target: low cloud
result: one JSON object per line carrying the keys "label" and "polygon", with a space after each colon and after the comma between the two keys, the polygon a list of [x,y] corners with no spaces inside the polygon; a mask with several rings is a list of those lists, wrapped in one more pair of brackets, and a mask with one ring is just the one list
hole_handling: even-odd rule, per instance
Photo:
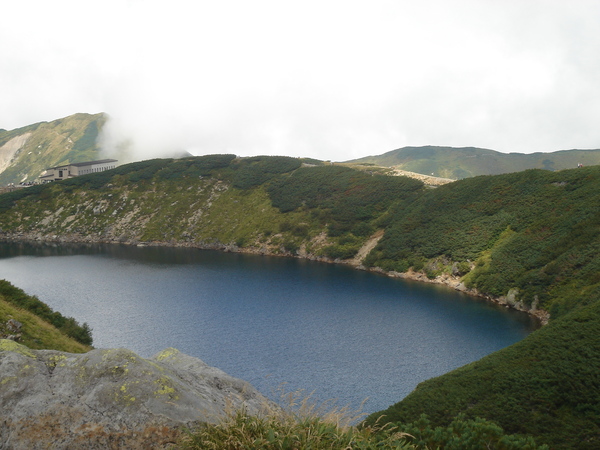
{"label": "low cloud", "polygon": [[52,2],[25,0],[4,8],[5,25],[0,30],[1,87],[0,128],[14,128],[79,112],[106,112],[110,117],[101,143],[108,153],[128,144],[135,159],[149,159],[169,152],[257,154],[274,154],[344,160],[382,152],[407,145],[477,146],[508,152],[556,151],[564,148],[599,148],[600,80],[600,32],[595,18],[600,17],[600,3],[586,0],[568,4],[557,1],[498,2],[474,1],[375,2],[309,1],[291,5],[271,0],[214,2],[175,0],[167,6],[161,1],[107,1],[95,6],[71,0]]}

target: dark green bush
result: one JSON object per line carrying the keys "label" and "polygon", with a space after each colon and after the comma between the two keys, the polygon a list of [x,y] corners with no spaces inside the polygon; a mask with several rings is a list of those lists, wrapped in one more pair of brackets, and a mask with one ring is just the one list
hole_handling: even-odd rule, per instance
{"label": "dark green bush", "polygon": [[284,213],[303,207],[313,210],[315,215],[329,222],[328,231],[329,236],[340,236],[356,227],[359,235],[364,236],[373,228],[368,222],[386,212],[392,204],[408,197],[422,188],[422,183],[416,180],[400,177],[373,175],[346,167],[326,165],[322,166],[300,168],[288,176],[282,176],[272,181],[267,189],[273,205]]}
{"label": "dark green bush", "polygon": [[278,175],[290,172],[297,169],[302,165],[298,158],[279,156],[256,156],[258,157],[242,158],[239,162],[233,176],[233,186],[239,189],[250,189],[271,180]]}

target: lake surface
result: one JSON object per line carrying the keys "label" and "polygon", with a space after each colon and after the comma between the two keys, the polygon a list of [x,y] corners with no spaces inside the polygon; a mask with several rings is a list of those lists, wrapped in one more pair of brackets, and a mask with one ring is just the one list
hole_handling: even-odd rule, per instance
{"label": "lake surface", "polygon": [[444,287],[394,279],[341,266],[301,260],[188,249],[147,247],[143,248],[114,245],[36,245],[0,243],[0,276],[50,305],[54,309],[92,327],[95,348],[126,347],[146,358],[168,347],[174,347],[251,383],[269,397],[277,399],[276,390],[285,382],[285,391],[302,390],[320,400],[336,399],[338,404],[356,408],[367,398],[362,411],[368,413],[386,408],[406,396],[419,382],[447,372],[521,340],[536,328],[536,323],[526,315],[495,306]]}

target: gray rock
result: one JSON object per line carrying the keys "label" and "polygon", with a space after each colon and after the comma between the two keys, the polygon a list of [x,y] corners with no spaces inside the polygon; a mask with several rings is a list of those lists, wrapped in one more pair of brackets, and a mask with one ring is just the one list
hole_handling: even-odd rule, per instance
{"label": "gray rock", "polygon": [[9,319],[6,324],[6,327],[9,332],[15,333],[19,333],[21,329],[22,325],[23,324],[19,322],[14,319]]}
{"label": "gray rock", "polygon": [[84,354],[73,354],[50,350],[32,350],[10,340],[0,340],[0,449],[73,448],[165,448],[179,436],[182,426],[192,426],[201,422],[215,422],[229,410],[244,407],[253,414],[272,404],[250,385],[175,349],[167,349],[147,360],[126,349],[94,350]]}

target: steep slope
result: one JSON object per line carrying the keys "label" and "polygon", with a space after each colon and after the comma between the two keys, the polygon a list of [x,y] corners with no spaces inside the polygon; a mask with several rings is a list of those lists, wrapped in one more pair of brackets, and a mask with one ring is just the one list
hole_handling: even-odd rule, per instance
{"label": "steep slope", "polygon": [[106,116],[101,113],[95,115],[85,114],[77,114],[50,122],[44,122],[9,131],[0,130],[0,185],[35,181],[46,168],[70,163],[87,161],[99,159],[99,149],[96,142],[98,134],[106,120]]}
{"label": "steep slope", "polygon": [[74,339],[67,336],[58,329],[31,312],[25,311],[4,300],[0,296],[0,339],[5,339],[11,337],[18,340],[18,342],[31,348],[44,349],[52,349],[77,353],[89,351],[91,348],[78,342]]}
{"label": "steep slope", "polygon": [[92,342],[91,331],[86,324],[81,325],[73,318],[65,317],[58,312],[54,311],[47,305],[34,296],[29,295],[5,280],[0,280],[0,339],[12,339],[33,349],[52,349],[77,353],[90,351]]}
{"label": "steep slope", "polygon": [[364,264],[402,273],[410,269],[425,272],[430,279],[451,273],[458,275],[467,287],[525,309],[541,308],[551,312],[553,317],[557,317],[578,306],[588,297],[588,293],[600,285],[600,166],[554,172],[535,170],[497,176],[476,177],[445,185],[425,193],[414,203],[392,208],[381,225],[386,227],[386,234]]}
{"label": "steep slope", "polygon": [[498,423],[506,432],[533,435],[538,443],[549,444],[552,449],[597,449],[600,445],[600,335],[600,288],[587,299],[593,304],[568,315],[535,332],[519,343],[444,375],[422,383],[405,399],[386,410],[373,414],[367,419],[367,423],[409,422],[426,413],[435,426],[447,426],[457,414],[462,413],[470,418],[483,417]]}
{"label": "steep slope", "polygon": [[347,168],[331,166],[301,167],[301,160],[295,158],[272,157],[237,158],[233,155],[215,155],[180,160],[153,160],[121,166],[114,170],[80,177],[46,186],[35,186],[0,196],[0,209],[4,210],[0,223],[3,237],[39,240],[70,240],[88,242],[150,243],[226,249],[241,249],[259,253],[312,255],[316,257],[351,258],[375,230],[373,223],[391,206],[424,186],[420,181],[402,177],[374,176]]}
{"label": "steep slope", "polygon": [[350,161],[354,163],[370,163],[440,177],[455,179],[461,179],[481,175],[491,175],[516,172],[535,168],[549,170],[560,170],[578,167],[578,163],[586,166],[600,164],[600,150],[566,150],[547,153],[536,153],[528,154],[512,153],[506,154],[491,150],[471,147],[457,148],[449,147],[425,146],[423,147],[405,147],[376,156],[370,156]]}

